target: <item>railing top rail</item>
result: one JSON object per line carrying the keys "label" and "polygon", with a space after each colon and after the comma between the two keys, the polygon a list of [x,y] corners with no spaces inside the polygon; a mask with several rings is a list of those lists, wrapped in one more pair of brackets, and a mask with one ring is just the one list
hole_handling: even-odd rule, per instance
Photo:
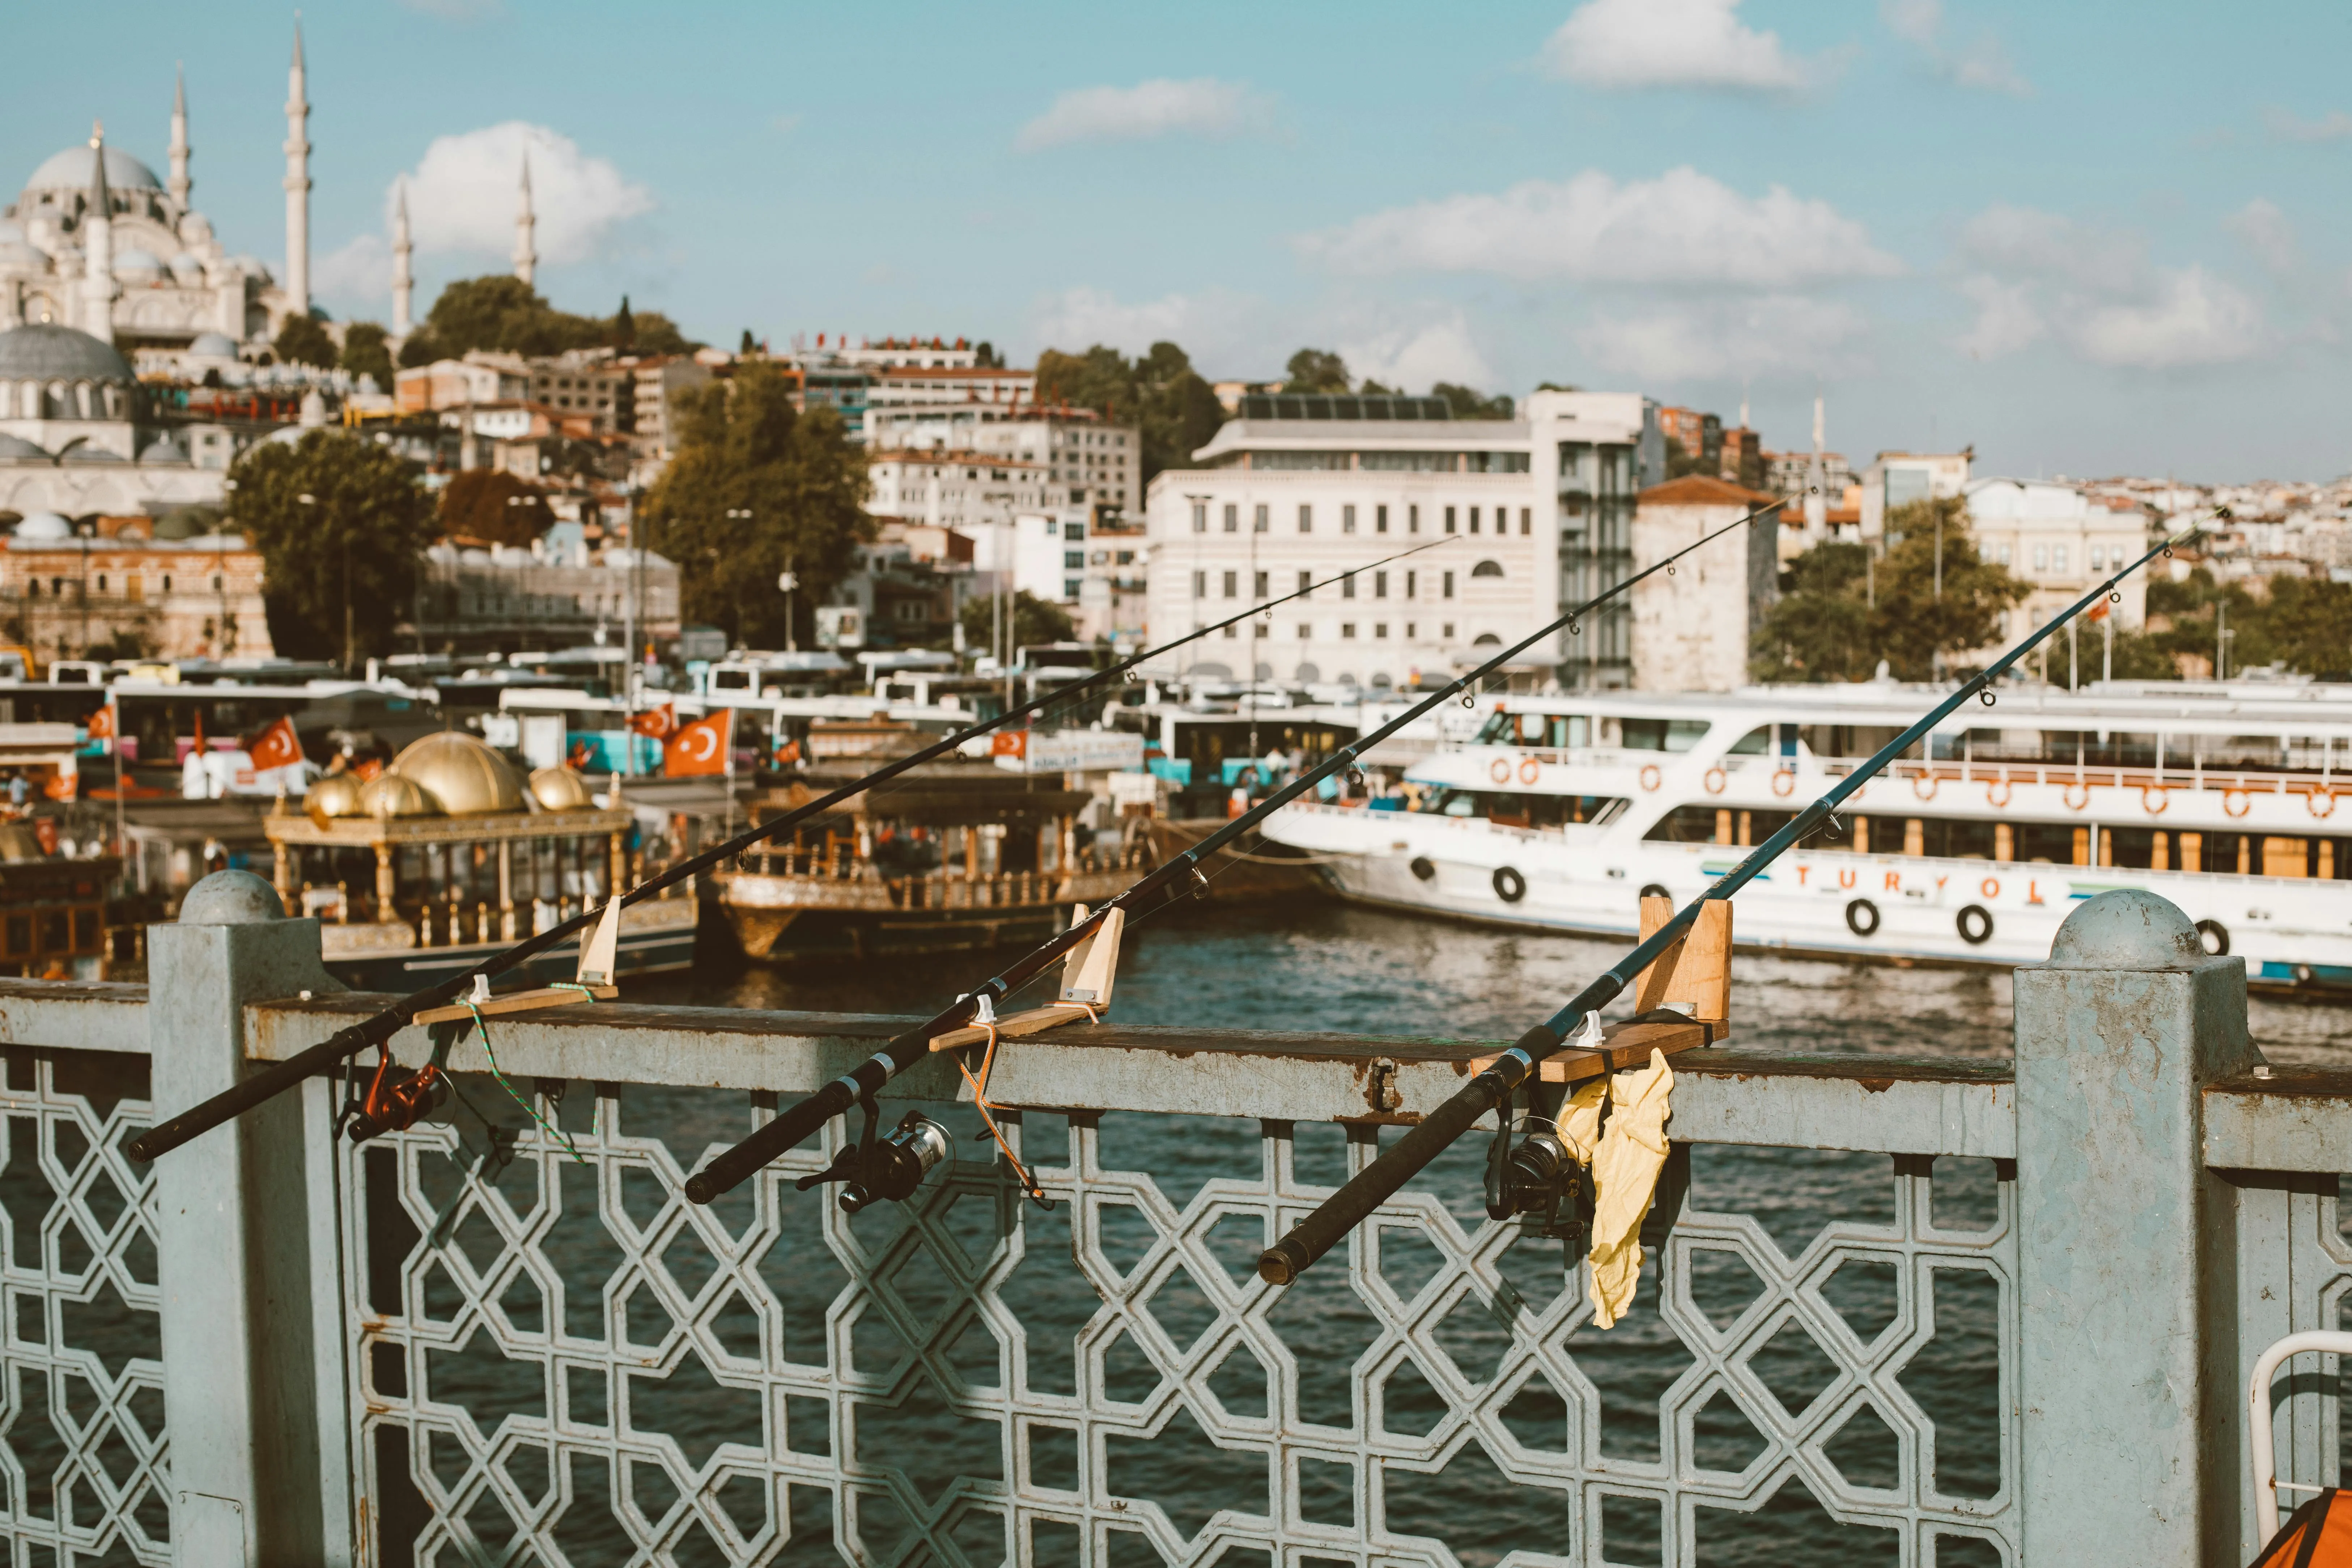
{"label": "railing top rail", "polygon": [[140,984],[0,979],[0,1044],[67,1046],[88,1050],[144,1054],[149,1047],[146,1011],[148,986]]}
{"label": "railing top rail", "polygon": [[2280,1065],[2264,1068],[2265,1077],[2241,1076],[2210,1085],[2203,1092],[2204,1158],[2209,1168],[2336,1174],[2352,1170],[2352,1068]]}

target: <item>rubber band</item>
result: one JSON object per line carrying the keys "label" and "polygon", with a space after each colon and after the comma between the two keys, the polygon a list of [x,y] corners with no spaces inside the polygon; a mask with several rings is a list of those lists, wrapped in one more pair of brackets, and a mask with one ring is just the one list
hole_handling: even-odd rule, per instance
{"label": "rubber band", "polygon": [[588,1163],[569,1135],[549,1122],[513,1086],[497,1062],[489,1039],[486,1021],[476,1005],[469,998],[462,1003],[472,1016],[482,1042],[492,1077],[550,1137],[560,1142],[576,1162],[584,1165]]}

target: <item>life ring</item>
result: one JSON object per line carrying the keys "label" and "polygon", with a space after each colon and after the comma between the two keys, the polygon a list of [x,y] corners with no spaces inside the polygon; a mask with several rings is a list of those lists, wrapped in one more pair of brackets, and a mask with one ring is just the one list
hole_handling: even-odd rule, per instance
{"label": "life ring", "polygon": [[1850,901],[1845,908],[1845,920],[1851,931],[1857,936],[1867,938],[1878,931],[1881,921],[1881,915],[1876,906],[1868,899],[1856,899]]}
{"label": "life ring", "polygon": [[1496,784],[1504,784],[1509,781],[1511,774],[1511,764],[1507,759],[1497,758],[1490,765],[1490,777]]}
{"label": "life ring", "polygon": [[1772,792],[1776,796],[1786,797],[1792,794],[1795,786],[1795,773],[1793,769],[1783,769],[1776,772],[1773,778]]}
{"label": "life ring", "polygon": [[1524,877],[1513,868],[1507,866],[1496,868],[1492,875],[1492,884],[1496,894],[1506,903],[1515,904],[1526,897],[1527,886]]}
{"label": "life ring", "polygon": [[2306,796],[2306,809],[2313,817],[2324,819],[2331,816],[2335,808],[2335,796],[2333,791],[2325,788],[2312,790]]}
{"label": "life ring", "polygon": [[1727,776],[1725,771],[1718,766],[1710,768],[1704,776],[1703,783],[1707,794],[1720,795],[1727,785]]}
{"label": "life ring", "polygon": [[[2234,818],[2243,818],[2251,809],[2251,795],[2243,789],[2233,788],[2223,791],[2222,803],[2226,814]],[[2233,798],[2236,804],[2232,805]]]}
{"label": "life ring", "polygon": [[1990,939],[1993,933],[1993,921],[1990,912],[1979,905],[1971,904],[1961,909],[1958,913],[1956,923],[1958,933],[1964,942],[1972,946],[1980,945]]}
{"label": "life ring", "polygon": [[1639,898],[1645,900],[1652,898],[1671,899],[1670,890],[1661,884],[1648,883],[1641,889]]}
{"label": "life ring", "polygon": [[2195,926],[2203,951],[2210,956],[2225,956],[2230,951],[2230,935],[2226,927],[2218,921],[2210,920],[2199,920]]}
{"label": "life ring", "polygon": [[1934,801],[1939,788],[1939,783],[1937,777],[1931,774],[1921,774],[1912,779],[1915,796],[1923,803]]}
{"label": "life ring", "polygon": [[2165,787],[2158,785],[2143,786],[2141,791],[2144,809],[2150,816],[2161,815],[2167,808],[2168,792]]}
{"label": "life ring", "polygon": [[1987,804],[1996,809],[2005,808],[2011,802],[2013,793],[2010,781],[2004,778],[1989,782],[1987,788]]}
{"label": "life ring", "polygon": [[1656,764],[1645,764],[1638,775],[1642,788],[1646,792],[1654,792],[1661,787],[1662,781],[1662,772]]}
{"label": "life ring", "polygon": [[[2092,791],[2087,784],[2080,781],[2067,783],[2062,789],[2062,799],[2068,809],[2078,812],[2087,809]],[[2074,797],[2077,790],[2081,791],[2081,797],[2079,801]]]}
{"label": "life ring", "polygon": [[1436,874],[1436,869],[1433,862],[1426,857],[1415,857],[1409,864],[1409,868],[1415,879],[1425,882],[1433,879]]}
{"label": "life ring", "polygon": [[1539,774],[1539,764],[1535,757],[1523,758],[1517,767],[1517,777],[1522,784],[1532,784],[1537,782]]}

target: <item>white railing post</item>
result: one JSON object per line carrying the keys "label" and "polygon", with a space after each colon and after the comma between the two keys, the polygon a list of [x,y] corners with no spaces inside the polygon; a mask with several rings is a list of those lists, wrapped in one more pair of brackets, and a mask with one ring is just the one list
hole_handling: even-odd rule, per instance
{"label": "white railing post", "polygon": [[2247,1071],[2261,1059],[2247,1034],[2244,960],[2207,957],[2187,916],[2158,895],[2135,889],[2101,894],[2066,919],[2046,964],[2020,968],[2015,980],[2019,1235],[2020,1422],[2025,1563],[2239,1562],[2237,1407],[2243,1400],[2237,1359],[2230,1194],[2203,1165],[2202,1093],[2209,1082]]}
{"label": "white railing post", "polygon": [[[341,1471],[346,1434],[322,1428],[315,1357],[314,1283],[305,1176],[302,1096],[288,1096],[160,1157],[155,1174],[163,1374],[171,1436],[173,1562],[180,1568],[236,1568],[348,1560],[349,1542],[325,1541],[326,1489]],[[318,921],[285,919],[274,890],[262,879],[242,871],[215,873],[188,892],[178,922],[149,929],[149,1029],[154,1104],[166,1116],[230,1087],[245,1072],[247,1002],[341,988],[320,967]],[[331,1289],[334,1258],[320,1259]]]}

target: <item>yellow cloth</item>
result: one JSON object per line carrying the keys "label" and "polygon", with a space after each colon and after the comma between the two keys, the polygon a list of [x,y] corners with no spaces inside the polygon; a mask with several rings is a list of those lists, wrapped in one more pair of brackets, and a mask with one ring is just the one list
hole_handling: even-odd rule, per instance
{"label": "yellow cloth", "polygon": [[[1612,1110],[1591,1165],[1596,1197],[1590,1255],[1590,1295],[1597,1328],[1608,1329],[1623,1315],[1634,1297],[1643,1255],[1638,1237],[1669,1148],[1663,1128],[1668,1115],[1673,1075],[1662,1052],[1654,1048],[1648,1067],[1612,1074],[1607,1084]],[[1588,1091],[1578,1094],[1575,1104],[1584,1101]],[[1598,1095],[1591,1099],[1597,1115]]]}
{"label": "yellow cloth", "polygon": [[1579,1164],[1589,1167],[1593,1162],[1600,1136],[1601,1107],[1608,1095],[1609,1086],[1606,1076],[1593,1079],[1578,1089],[1565,1105],[1558,1124],[1561,1138]]}

